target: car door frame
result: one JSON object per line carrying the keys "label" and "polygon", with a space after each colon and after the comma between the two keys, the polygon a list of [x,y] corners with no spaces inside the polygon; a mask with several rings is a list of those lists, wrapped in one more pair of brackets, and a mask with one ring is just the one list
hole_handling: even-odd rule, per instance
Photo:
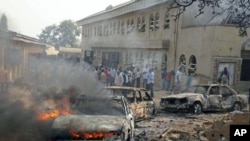
{"label": "car door frame", "polygon": [[[234,100],[236,95],[234,91],[229,88],[228,86],[224,85],[222,85],[220,91],[221,89],[222,101],[222,108],[224,109],[228,109],[232,108],[233,104],[234,104]],[[223,89],[224,88],[225,88],[231,92],[224,94]]]}
{"label": "car door frame", "polygon": [[[218,85],[214,86],[210,86],[210,87],[207,94],[207,109],[212,110],[217,110],[222,108],[221,101],[222,103],[222,97],[220,92],[220,88],[222,88]],[[213,87],[218,87],[218,91],[214,93],[211,93],[212,90],[213,92]]]}

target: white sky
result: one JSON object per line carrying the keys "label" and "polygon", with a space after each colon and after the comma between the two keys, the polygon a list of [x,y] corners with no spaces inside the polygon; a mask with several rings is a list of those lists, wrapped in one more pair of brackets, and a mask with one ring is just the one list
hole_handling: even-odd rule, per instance
{"label": "white sky", "polygon": [[110,4],[114,6],[131,0],[0,0],[0,17],[4,13],[6,14],[8,21],[8,29],[22,34],[33,37],[38,38],[37,36],[41,33],[44,28],[51,25],[56,24],[58,25],[61,21],[66,20],[70,20],[77,21],[90,15],[106,9],[105,8]]}

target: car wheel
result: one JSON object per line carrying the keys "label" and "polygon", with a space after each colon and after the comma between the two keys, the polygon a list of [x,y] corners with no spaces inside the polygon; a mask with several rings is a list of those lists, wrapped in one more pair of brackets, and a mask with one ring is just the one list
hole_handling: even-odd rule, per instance
{"label": "car wheel", "polygon": [[195,114],[200,114],[202,111],[202,107],[200,103],[199,102],[195,102],[192,107],[192,112]]}
{"label": "car wheel", "polygon": [[241,111],[242,109],[241,108],[241,104],[238,102],[234,103],[234,104],[232,108],[233,111]]}

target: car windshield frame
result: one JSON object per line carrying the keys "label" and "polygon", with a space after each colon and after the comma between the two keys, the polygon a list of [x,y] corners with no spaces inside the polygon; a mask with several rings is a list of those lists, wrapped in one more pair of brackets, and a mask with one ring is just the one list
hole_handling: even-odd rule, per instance
{"label": "car windshield frame", "polygon": [[208,85],[195,85],[191,86],[186,89],[181,92],[183,93],[191,93],[202,94],[206,94],[210,86]]}
{"label": "car windshield frame", "polygon": [[74,111],[78,114],[82,115],[101,115],[120,116],[125,116],[126,114],[126,110],[124,106],[124,102],[123,102],[122,98],[81,98],[76,100]]}

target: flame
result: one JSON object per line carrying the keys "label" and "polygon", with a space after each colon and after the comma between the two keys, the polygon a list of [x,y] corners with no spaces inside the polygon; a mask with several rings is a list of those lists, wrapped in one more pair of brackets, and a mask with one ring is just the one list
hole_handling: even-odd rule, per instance
{"label": "flame", "polygon": [[39,113],[37,119],[37,120],[42,121],[46,121],[57,118],[58,116],[63,115],[71,114],[72,113],[68,110],[51,110],[53,111]]}
{"label": "flame", "polygon": [[73,113],[70,110],[70,103],[69,96],[68,98],[67,96],[63,98],[62,101],[62,105],[60,106],[61,108],[56,109],[48,111],[49,112],[42,112],[38,113],[37,120],[40,121],[46,121],[54,119],[61,115],[67,115]]}
{"label": "flame", "polygon": [[113,136],[118,135],[118,133],[113,131],[107,132],[89,132],[89,133],[87,132],[79,133],[75,131],[75,130],[71,128],[69,132],[71,136],[75,139],[88,139],[86,140],[91,139],[106,139],[104,138]]}

